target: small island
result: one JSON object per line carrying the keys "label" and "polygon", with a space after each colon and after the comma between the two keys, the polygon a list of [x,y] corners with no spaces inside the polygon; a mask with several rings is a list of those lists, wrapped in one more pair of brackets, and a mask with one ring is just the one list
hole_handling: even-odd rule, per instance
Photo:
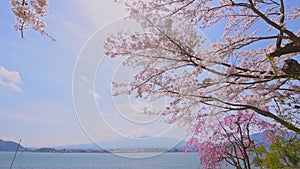
{"label": "small island", "polygon": [[[80,146],[73,146],[69,148],[65,147],[52,148],[52,147],[31,148],[23,147],[25,146],[20,145],[18,151],[23,152],[27,152],[48,153],[143,153],[148,152],[152,153],[161,152],[183,152],[185,149],[185,143],[181,143],[181,144],[174,147],[170,149],[164,148],[121,148],[109,149],[107,150],[103,149],[98,146],[91,146],[94,144],[92,144],[88,147],[93,147],[91,148],[80,148]],[[0,152],[13,152],[17,150],[18,145],[19,144],[13,141],[5,141],[0,139]],[[189,151],[194,151],[191,149],[189,149]]]}

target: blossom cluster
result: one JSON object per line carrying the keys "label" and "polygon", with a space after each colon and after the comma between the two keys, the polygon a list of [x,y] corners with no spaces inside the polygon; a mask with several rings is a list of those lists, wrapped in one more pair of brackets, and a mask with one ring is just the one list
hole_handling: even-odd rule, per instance
{"label": "blossom cluster", "polygon": [[12,6],[12,11],[16,17],[16,20],[14,25],[15,29],[21,31],[21,35],[23,39],[24,37],[23,31],[26,30],[30,29],[30,26],[32,26],[32,30],[33,29],[37,31],[41,34],[43,35],[45,34],[44,27],[45,29],[45,24],[43,20],[43,17],[47,14],[48,0],[30,0],[28,3],[28,0],[10,0],[10,2]]}
{"label": "blossom cluster", "polygon": [[[251,153],[251,149],[257,145],[263,144],[252,138],[251,135],[257,132],[264,132],[264,136],[271,142],[274,141],[269,139],[275,138],[275,127],[273,123],[268,122],[253,112],[248,112],[246,111],[244,112],[233,113],[216,117],[206,116],[199,117],[196,122],[191,129],[192,135],[190,139],[187,144],[187,149],[191,147],[198,152],[200,159],[201,163],[201,167],[206,168],[223,168],[220,166],[226,162],[230,164],[244,168],[247,168],[247,164],[242,164],[243,159],[249,159]],[[213,126],[211,119],[214,119]]]}
{"label": "blossom cluster", "polygon": [[[111,57],[126,57],[124,65],[140,68],[130,83],[113,84],[123,89],[116,92],[116,94],[134,94],[138,97],[159,99],[166,96],[168,101],[166,108],[156,113],[170,117],[169,123],[177,122],[187,124],[194,124],[191,131],[193,136],[189,144],[194,146],[199,153],[203,166],[207,168],[215,168],[224,160],[241,168],[250,168],[249,151],[256,144],[250,137],[251,133],[271,129],[275,127],[283,127],[300,134],[300,119],[299,114],[300,100],[299,77],[288,75],[282,65],[290,58],[298,60],[300,49],[299,7],[293,1],[255,0],[178,0],[132,0],[117,0],[126,4],[133,18],[143,27],[143,31],[131,32],[120,32],[110,37],[105,44],[106,54]],[[207,46],[208,39],[200,33],[199,29],[209,29],[215,26],[222,35]],[[266,132],[266,137],[270,140],[275,137],[273,132]],[[235,158],[242,156],[242,159]],[[201,111],[196,111],[201,107]]]}
{"label": "blossom cluster", "polygon": [[[198,114],[189,110],[206,104],[214,114],[237,110],[251,110],[261,115],[277,121],[282,125],[292,130],[300,132],[299,116],[294,116],[299,104],[299,86],[298,79],[285,73],[281,68],[286,59],[297,56],[300,50],[296,45],[300,45],[299,28],[290,25],[299,21],[299,8],[284,3],[280,4],[271,0],[261,1],[254,0],[246,1],[225,0],[213,1],[192,1],[155,0],[145,1],[124,1],[131,12],[131,17],[137,20],[143,27],[144,32],[120,32],[110,37],[105,45],[106,53],[110,57],[126,56],[125,65],[142,68],[128,85],[127,89],[117,92],[117,94],[130,94],[135,91],[139,97],[152,95],[152,98],[169,97],[170,103],[168,107],[159,113],[172,115],[171,121],[186,120],[193,119]],[[199,35],[198,29],[205,29],[218,23],[224,24],[224,29],[220,29],[223,33],[221,37],[210,45],[204,45],[208,40]]]}

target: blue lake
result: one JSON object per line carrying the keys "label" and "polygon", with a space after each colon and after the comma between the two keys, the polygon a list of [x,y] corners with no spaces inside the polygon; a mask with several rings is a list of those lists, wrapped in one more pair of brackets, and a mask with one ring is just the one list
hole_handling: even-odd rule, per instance
{"label": "blue lake", "polygon": [[[199,159],[196,153],[188,153],[186,154],[181,152],[171,153],[165,153],[161,155],[149,158],[135,159],[122,157],[107,153],[39,153],[21,152],[18,153],[13,166],[13,169],[199,169]],[[13,158],[14,154],[13,152],[0,152],[0,169],[9,169],[11,162]],[[140,153],[135,153],[134,156],[139,156]],[[140,154],[142,156],[145,154]]]}

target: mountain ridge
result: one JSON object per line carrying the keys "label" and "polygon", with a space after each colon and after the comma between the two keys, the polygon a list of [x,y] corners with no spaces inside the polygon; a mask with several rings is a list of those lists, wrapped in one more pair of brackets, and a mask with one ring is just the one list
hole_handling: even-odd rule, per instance
{"label": "mountain ridge", "polygon": [[[60,146],[38,147],[25,147],[20,144],[19,151],[34,151],[39,152],[39,149],[43,149],[47,150],[48,147],[52,151],[81,152],[81,150],[89,152],[89,151],[94,152],[110,150],[118,150],[122,151],[131,150],[141,150],[143,151],[160,149],[174,151],[183,151],[186,147],[187,141],[170,138],[155,137],[147,136],[140,136],[142,137],[121,138],[109,141],[100,142],[96,143],[92,143],[72,145]],[[5,141],[0,138],[0,151],[16,151],[18,143],[11,141]],[[265,137],[264,132],[258,132],[260,133],[255,133],[250,136],[256,143],[261,144],[267,147],[270,145],[266,141]],[[193,148],[189,146],[188,150],[193,150]]]}
{"label": "mountain ridge", "polygon": [[[16,151],[17,147],[18,147],[18,143],[17,143],[13,141],[5,141],[1,139],[0,140],[0,151]],[[19,147],[19,151],[25,151],[26,149],[24,146],[20,145]]]}
{"label": "mountain ridge", "polygon": [[53,148],[60,149],[76,149],[95,150],[100,150],[121,149],[119,150],[126,149],[173,149],[178,149],[183,150],[186,144],[186,141],[176,140],[178,139],[166,138],[157,138],[145,136],[141,136],[143,137],[129,138],[122,138],[116,139],[109,141],[95,143],[83,144],[75,145],[61,146],[57,146]]}

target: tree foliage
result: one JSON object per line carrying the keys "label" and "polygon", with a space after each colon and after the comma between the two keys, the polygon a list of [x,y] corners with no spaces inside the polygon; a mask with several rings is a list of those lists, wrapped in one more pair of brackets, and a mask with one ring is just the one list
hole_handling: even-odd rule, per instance
{"label": "tree foliage", "polygon": [[[212,168],[221,160],[226,160],[229,164],[233,164],[238,168],[249,167],[246,155],[239,160],[233,159],[238,157],[238,150],[244,146],[247,156],[252,146],[251,139],[243,137],[253,132],[253,128],[243,128],[244,124],[239,121],[234,122],[236,128],[242,128],[242,130],[233,130],[224,123],[227,116],[233,118],[255,113],[265,123],[270,122],[274,129],[281,128],[300,134],[299,110],[300,106],[299,69],[300,36],[299,21],[300,11],[299,4],[291,0],[151,0],[145,1],[139,0],[121,1],[126,4],[130,13],[130,17],[138,21],[143,27],[143,31],[129,32],[120,32],[108,38],[105,44],[106,54],[111,57],[125,56],[124,65],[141,68],[129,83],[119,82],[113,82],[114,87],[117,88],[115,94],[133,95],[151,100],[165,98],[169,101],[163,110],[156,112],[145,110],[145,112],[157,113],[171,117],[169,122],[177,122],[200,125],[201,130],[215,131],[215,137],[209,137],[211,140],[199,145],[200,158],[207,163],[207,168]],[[203,45],[208,40],[199,34],[199,29],[208,29],[211,27],[219,27],[218,31],[222,32],[222,36],[211,43],[209,47]],[[270,150],[267,160],[282,158]],[[208,120],[203,124],[202,118],[217,118],[218,124]],[[202,141],[200,137],[192,137],[192,142],[197,144]],[[249,140],[246,147],[241,140]],[[259,163],[261,159],[257,158],[253,162]],[[230,155],[226,158],[223,156],[226,152]],[[268,151],[261,147],[260,152]],[[191,132],[196,136],[199,132]],[[229,149],[223,147],[224,144],[229,147]],[[226,136],[228,129],[231,133]],[[223,144],[221,140],[228,141]],[[260,124],[255,124],[257,129]],[[282,165],[280,160],[277,165]]]}
{"label": "tree foliage", "polygon": [[287,134],[282,134],[282,135],[275,137],[272,142],[269,148],[267,149],[263,146],[259,146],[251,150],[257,155],[254,159],[254,165],[261,168],[268,168],[275,169],[279,168],[292,169],[299,168],[300,166],[300,141],[298,136],[297,135],[293,137],[287,138]]}
{"label": "tree foliage", "polygon": [[[278,0],[220,0],[216,1],[198,0],[177,1],[171,0],[151,0],[149,1],[131,1],[126,3],[131,13],[131,17],[137,19],[144,27],[145,32],[121,33],[111,36],[105,45],[107,55],[112,57],[121,56],[128,56],[124,64],[131,66],[138,66],[142,68],[128,85],[115,83],[121,89],[115,94],[135,94],[139,97],[145,97],[156,99],[168,96],[174,100],[160,113],[172,115],[174,121],[182,119],[196,119],[188,109],[205,105],[216,108],[211,110],[211,114],[219,114],[230,111],[250,110],[274,120],[279,124],[300,134],[299,121],[299,77],[286,73],[282,69],[285,60],[293,58],[295,62],[300,49],[299,24],[300,8],[290,1]],[[178,26],[178,20],[182,20],[197,29],[205,29],[219,23],[224,25],[222,37],[211,44],[210,50],[204,50],[199,47],[204,40],[187,28]],[[179,74],[177,69],[187,68],[190,70]]]}
{"label": "tree foliage", "polygon": [[[209,128],[206,132],[209,131],[209,133],[205,133],[205,129],[205,127],[209,127],[206,121],[210,118],[204,117],[199,118],[197,123],[192,127],[193,136],[188,143],[187,146],[192,146],[196,150],[197,150],[200,157],[201,165],[202,168],[224,168],[224,164],[231,165],[236,168],[251,169],[253,161],[252,155],[253,149],[257,149],[257,153],[261,148],[256,146],[260,144],[258,141],[251,137],[251,132],[264,130],[268,130],[264,134],[265,138],[271,139],[274,135],[273,125],[261,119],[257,114],[248,112],[239,112],[236,114],[229,114],[217,119],[218,124]],[[204,137],[209,136],[208,139]]]}

